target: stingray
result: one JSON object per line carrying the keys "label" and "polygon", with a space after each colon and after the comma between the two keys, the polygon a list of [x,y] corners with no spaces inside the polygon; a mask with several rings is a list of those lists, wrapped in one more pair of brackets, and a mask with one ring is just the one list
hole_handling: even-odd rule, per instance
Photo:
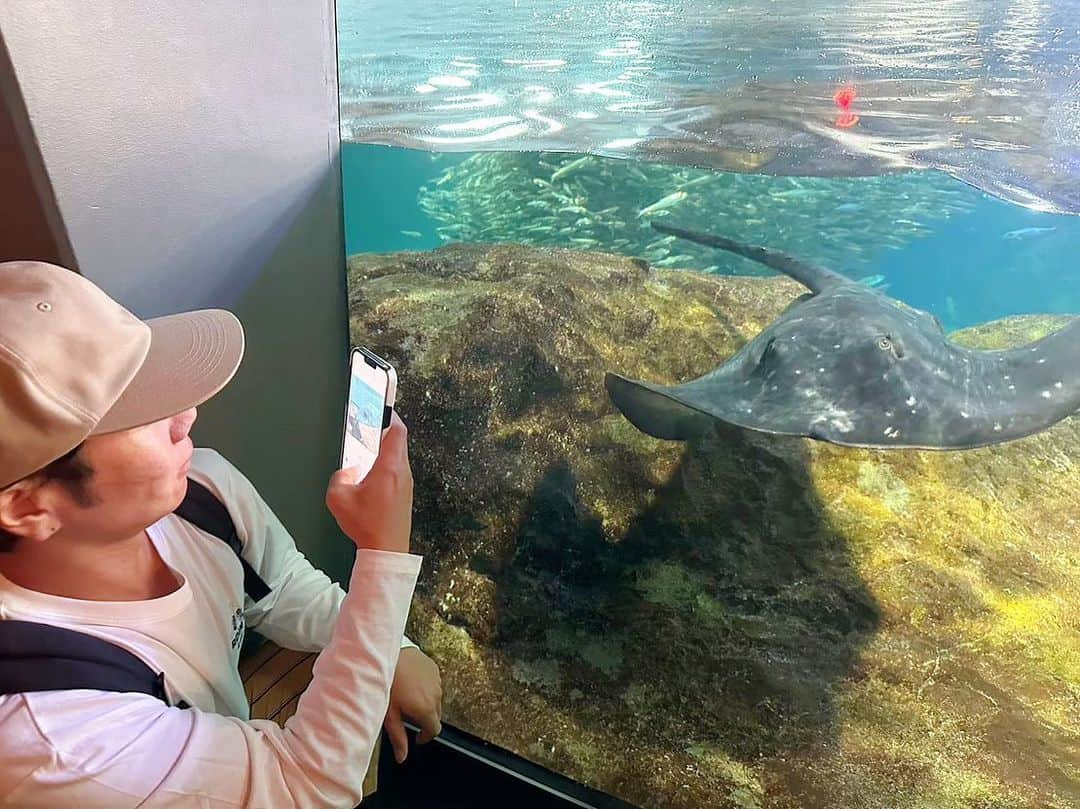
{"label": "stingray", "polygon": [[760,432],[805,437],[847,446],[957,450],[1002,443],[1038,432],[1073,414],[1080,406],[1080,317],[1037,342],[1007,350],[974,350],[950,342],[937,318],[885,295],[882,291],[827,269],[815,267],[771,249],[654,223],[656,230],[756,260],[796,280],[811,291],[797,298],[773,323],[717,368],[697,379],[669,387],[608,373],[604,381],[613,403],[639,430],[661,439],[690,440],[718,421]]}

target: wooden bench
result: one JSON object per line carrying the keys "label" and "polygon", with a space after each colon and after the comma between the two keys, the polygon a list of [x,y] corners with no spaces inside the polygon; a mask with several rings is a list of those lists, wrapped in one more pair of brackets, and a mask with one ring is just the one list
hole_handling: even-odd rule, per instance
{"label": "wooden bench", "polygon": [[[282,726],[295,713],[300,696],[311,681],[313,666],[318,653],[300,652],[284,649],[268,641],[264,642],[253,651],[242,657],[239,668],[249,703],[251,719],[268,719]],[[381,737],[380,733],[363,785],[363,790],[365,797],[376,791]]]}

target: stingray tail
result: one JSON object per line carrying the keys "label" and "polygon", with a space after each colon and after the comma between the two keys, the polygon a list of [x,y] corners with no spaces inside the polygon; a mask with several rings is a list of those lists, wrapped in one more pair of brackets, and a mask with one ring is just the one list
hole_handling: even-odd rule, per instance
{"label": "stingray tail", "polygon": [[792,278],[816,293],[841,283],[852,283],[849,279],[837,273],[802,262],[781,252],[768,248],[740,243],[723,237],[692,231],[653,222],[652,227],[660,232],[700,244],[721,249],[764,264]]}

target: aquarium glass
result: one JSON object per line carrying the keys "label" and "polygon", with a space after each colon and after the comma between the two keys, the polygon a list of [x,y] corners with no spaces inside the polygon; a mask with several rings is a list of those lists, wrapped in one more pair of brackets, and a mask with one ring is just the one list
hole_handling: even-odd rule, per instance
{"label": "aquarium glass", "polygon": [[1080,11],[1078,2],[632,2],[339,0],[337,22],[350,337],[394,363],[416,485],[413,548],[425,557],[407,632],[442,668],[446,724],[534,778],[539,772],[586,803],[654,807],[1069,807],[1080,805],[1080,462],[1080,248]]}

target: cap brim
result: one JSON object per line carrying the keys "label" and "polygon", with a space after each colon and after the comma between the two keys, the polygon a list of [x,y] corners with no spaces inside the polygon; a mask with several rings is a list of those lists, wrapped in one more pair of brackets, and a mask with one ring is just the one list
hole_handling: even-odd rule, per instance
{"label": "cap brim", "polygon": [[146,320],[152,335],[149,351],[142,365],[124,392],[90,434],[98,435],[137,427],[175,415],[203,403],[223,388],[235,374],[244,353],[244,333],[239,320],[230,312],[222,310],[202,310]]}

